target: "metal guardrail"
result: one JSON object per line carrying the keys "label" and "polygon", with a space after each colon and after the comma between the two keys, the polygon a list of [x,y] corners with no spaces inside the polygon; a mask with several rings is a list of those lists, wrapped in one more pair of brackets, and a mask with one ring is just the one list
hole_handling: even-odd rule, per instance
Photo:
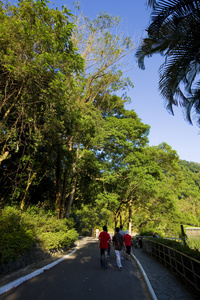
{"label": "metal guardrail", "polygon": [[172,272],[176,274],[181,281],[196,295],[200,296],[200,261],[194,259],[184,254],[165,245],[161,244],[157,241],[156,242],[143,238],[143,249],[149,254],[158,260],[168,268],[170,268]]}

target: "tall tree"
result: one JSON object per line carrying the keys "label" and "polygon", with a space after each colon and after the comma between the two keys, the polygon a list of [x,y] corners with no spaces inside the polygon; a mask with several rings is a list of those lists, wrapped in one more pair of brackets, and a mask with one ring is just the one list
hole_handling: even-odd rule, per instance
{"label": "tall tree", "polygon": [[[141,156],[137,163],[141,171],[136,178],[133,177],[134,173],[131,174],[135,181],[138,182],[138,177],[141,179],[137,187],[134,191],[134,201],[133,205],[135,213],[133,216],[133,224],[139,228],[150,228],[152,224],[156,225],[162,224],[163,228],[168,226],[170,221],[172,224],[174,220],[169,221],[169,216],[173,216],[172,220],[177,213],[176,198],[176,191],[180,185],[180,169],[178,165],[179,158],[175,150],[172,150],[170,146],[165,143],[163,143],[155,147],[148,147],[143,150],[144,159]],[[141,214],[141,218],[140,222],[134,220],[137,213]]]}
{"label": "tall tree", "polygon": [[[99,154],[100,158],[104,157],[103,188],[101,199],[97,199],[98,204],[106,205],[113,213],[115,217],[115,224],[119,220],[125,224],[129,223],[129,230],[131,230],[131,223],[134,217],[133,212],[138,210],[139,207],[148,207],[154,211],[153,205],[159,206],[154,217],[159,223],[162,214],[167,215],[168,211],[172,211],[174,201],[172,189],[174,177],[170,176],[168,180],[164,175],[166,172],[175,173],[179,170],[177,164],[179,159],[177,153],[171,149],[171,147],[164,143],[156,147],[146,147],[148,130],[148,126],[141,123],[136,117],[135,113],[128,112],[126,120],[126,113],[118,119],[113,117],[108,119],[109,124],[108,129],[109,134],[103,145],[104,145],[103,152]],[[179,185],[177,180],[174,185]],[[146,223],[148,223],[148,218],[145,219]],[[170,188],[170,194],[168,191]]]}
{"label": "tall tree", "polygon": [[[68,178],[67,192],[65,192],[66,188],[63,184],[63,190],[61,202],[66,204],[62,206],[62,210],[66,208],[66,217],[69,217],[70,212],[74,199],[79,176],[83,170],[81,167],[81,160],[85,159],[86,155],[100,144],[104,137],[103,128],[103,114],[121,103],[121,105],[129,100],[124,89],[132,85],[129,78],[125,78],[122,71],[125,65],[125,60],[129,53],[133,51],[134,47],[129,37],[113,34],[113,28],[119,27],[119,19],[104,13],[97,16],[97,18],[91,21],[80,13],[78,16],[72,19],[76,26],[72,36],[72,42],[85,61],[84,78],[76,79],[76,83],[78,87],[75,93],[73,89],[70,98],[70,108],[72,115],[70,123],[68,122],[66,129],[63,135],[63,144],[68,150],[67,156],[71,159],[65,159],[63,155],[63,161],[65,165],[64,169],[69,171],[65,173]],[[118,98],[112,95],[121,89],[123,96]],[[63,183],[67,181],[63,180]]]}
{"label": "tall tree", "polygon": [[[3,164],[1,170],[4,182],[5,190],[13,186],[20,185],[19,193],[15,193],[15,197],[19,199],[24,191],[24,195],[21,207],[23,208],[28,190],[36,175],[44,163],[44,157],[48,157],[54,146],[57,145],[59,135],[62,131],[63,127],[63,118],[64,112],[66,117],[66,113],[67,97],[70,85],[73,85],[74,77],[83,67],[83,61],[81,57],[75,50],[71,41],[71,36],[73,28],[73,24],[69,21],[69,12],[66,8],[61,11],[49,9],[45,0],[32,1],[34,0],[25,1],[21,0],[16,6],[8,4],[5,6],[1,0],[0,5],[0,12],[1,26],[0,35],[1,39],[0,52],[0,115],[1,119],[0,124],[1,131],[0,140],[0,163]],[[39,158],[38,152],[45,155]]]}
{"label": "tall tree", "polygon": [[159,84],[159,89],[166,102],[166,107],[173,115],[173,106],[180,106],[184,108],[186,120],[192,123],[192,116],[194,112],[196,116],[197,124],[200,125],[200,83],[199,79],[200,61],[200,43],[199,39],[200,19],[200,0],[176,0],[162,1],[148,0],[147,2],[150,7],[152,7],[151,22],[147,29],[147,37],[143,39],[141,45],[137,51],[136,56],[139,66],[144,70],[144,58],[157,53],[164,55],[165,59],[164,63],[160,66],[159,73],[160,77]]}
{"label": "tall tree", "polygon": [[199,226],[200,208],[200,204],[199,200],[200,194],[200,164],[191,162],[184,161],[180,161],[180,164],[182,172],[182,183],[181,188],[177,191],[178,199],[178,206],[184,217],[184,222],[189,225],[195,225]]}
{"label": "tall tree", "polygon": [[[106,136],[102,144],[101,150],[98,154],[99,161],[102,161],[102,172],[103,176],[102,181],[103,182],[101,199],[97,198],[97,204],[102,203],[102,205],[106,205],[112,212],[116,222],[125,205],[131,202],[130,190],[134,190],[134,184],[131,182],[129,174],[130,170],[130,164],[127,158],[131,156],[141,155],[142,148],[147,144],[148,140],[149,126],[142,123],[134,111],[130,111],[120,108],[118,111],[114,110],[112,115],[106,117],[104,129],[105,127]],[[133,167],[134,165],[137,173],[140,170],[132,160]]]}

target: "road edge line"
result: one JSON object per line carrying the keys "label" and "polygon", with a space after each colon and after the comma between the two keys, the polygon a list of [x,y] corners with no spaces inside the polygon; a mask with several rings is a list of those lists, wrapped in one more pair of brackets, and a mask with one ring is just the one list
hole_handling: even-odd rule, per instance
{"label": "road edge line", "polygon": [[158,299],[154,291],[148,278],[141,264],[134,254],[132,252],[131,254],[132,258],[135,260],[141,272],[144,279],[149,292],[153,300],[158,300]]}
{"label": "road edge line", "polygon": [[18,286],[24,282],[44,272],[44,271],[49,269],[53,267],[73,254],[77,251],[79,244],[79,242],[78,241],[76,247],[73,251],[59,259],[31,273],[27,275],[21,277],[9,283],[4,286],[0,287],[0,295],[8,291],[13,288],[17,287]]}

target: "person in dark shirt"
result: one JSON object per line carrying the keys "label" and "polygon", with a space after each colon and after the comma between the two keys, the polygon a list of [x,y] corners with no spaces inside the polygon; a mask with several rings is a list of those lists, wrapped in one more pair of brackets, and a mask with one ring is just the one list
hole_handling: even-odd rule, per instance
{"label": "person in dark shirt", "polygon": [[116,259],[117,265],[120,271],[122,270],[121,257],[121,253],[124,245],[125,248],[125,246],[124,239],[122,235],[119,233],[119,229],[120,228],[116,227],[116,232],[113,238],[113,244],[115,249]]}
{"label": "person in dark shirt", "polygon": [[[124,237],[125,233],[123,230],[123,226],[121,224],[120,227],[119,233]],[[124,259],[124,253],[125,249],[122,248],[121,255],[121,259]]]}

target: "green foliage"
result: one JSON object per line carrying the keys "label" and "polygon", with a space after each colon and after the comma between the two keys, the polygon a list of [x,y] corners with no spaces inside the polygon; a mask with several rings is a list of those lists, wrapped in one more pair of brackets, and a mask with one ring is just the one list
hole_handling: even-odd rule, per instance
{"label": "green foliage", "polygon": [[49,249],[47,250],[55,249],[64,248],[64,249],[69,247],[70,246],[78,239],[78,235],[75,229],[68,230],[66,233],[66,226],[64,223],[63,230],[60,228],[55,227],[54,229],[53,226],[47,230],[51,230],[46,232],[40,233],[39,238],[41,241],[44,249]]}
{"label": "green foliage", "polygon": [[182,223],[194,226],[199,226],[200,212],[200,204],[199,200],[200,196],[200,164],[191,162],[184,161],[180,161],[179,166],[180,164],[181,170],[181,179],[182,183],[180,188],[179,188],[177,192],[178,198],[177,204],[178,204],[179,209],[183,216],[182,219],[183,219]]}
{"label": "green foliage", "polygon": [[187,244],[189,247],[189,248],[200,251],[200,237],[190,237],[188,238],[187,239]]}
{"label": "green foliage", "polygon": [[[133,226],[136,232],[148,231],[150,227],[154,231],[158,231],[167,237],[175,237],[180,235],[180,224],[186,224],[194,226],[199,226],[200,206],[199,200],[200,194],[199,181],[200,179],[199,174],[199,164],[185,161],[179,161],[177,154],[170,150],[167,144],[156,147],[151,147],[148,151],[152,160],[157,162],[160,167],[160,179],[158,178],[154,182],[154,186],[149,180],[149,185],[144,186],[144,194],[142,197],[142,188],[134,205],[136,211],[133,217]],[[154,194],[149,192],[154,191]]]}
{"label": "green foliage", "polygon": [[102,201],[102,206],[98,203],[95,204],[95,206],[91,205],[84,205],[82,204],[80,209],[74,209],[72,215],[76,223],[76,228],[80,234],[80,235],[87,236],[91,236],[92,232],[92,229],[98,228],[102,228],[106,223],[108,227],[109,228],[113,228],[112,220],[112,216],[110,210],[104,205],[104,201]]}
{"label": "green foliage", "polygon": [[146,229],[140,231],[139,235],[148,236],[152,236],[152,234],[154,231],[153,227],[152,230],[150,227],[148,230],[144,230]]}
{"label": "green foliage", "polygon": [[[130,100],[125,93],[120,97],[113,94],[126,91],[132,84],[128,78],[124,78],[125,57],[134,49],[129,37],[113,34],[113,29],[119,25],[119,19],[102,12],[93,22],[81,15],[74,17],[66,8],[61,11],[48,8],[48,1],[21,1],[16,5],[5,6],[2,2],[0,14],[0,56],[1,60],[0,69],[1,86],[0,91],[1,108],[0,117],[0,182],[2,206],[22,202],[22,208],[29,208],[20,215],[14,214],[12,218],[19,217],[10,224],[20,224],[27,236],[27,241],[33,237],[42,242],[44,248],[66,247],[76,237],[76,233],[73,229],[75,225],[69,220],[56,221],[53,209],[60,218],[69,217],[71,207],[77,230],[81,234],[88,235],[95,226],[101,227],[106,222],[113,227],[113,222],[126,224],[130,220],[135,231],[142,232],[153,230],[165,235],[177,235],[181,224],[199,225],[200,213],[200,166],[194,163],[180,162],[177,153],[165,143],[152,147],[148,147],[148,136],[150,128],[147,124],[143,124],[135,112],[124,109],[124,104]],[[40,202],[46,209],[42,210],[35,206],[28,206]],[[83,58],[85,62],[83,69]]]}
{"label": "green foliage", "polygon": [[72,219],[66,220],[68,219],[56,219],[50,210],[47,212],[42,209],[39,209],[36,205],[27,209],[27,211],[22,214],[23,220],[26,223],[28,223],[34,226],[37,238],[41,242],[44,249],[48,249],[65,248],[71,245],[78,238],[77,233],[73,227],[75,225]]}
{"label": "green foliage", "polygon": [[0,225],[1,223],[0,230],[0,263],[6,263],[14,261],[18,259],[20,255],[22,255],[25,251],[29,251],[33,246],[36,242],[34,229],[27,223],[23,223],[22,220],[20,211],[14,208],[9,207],[5,207],[0,213]]}
{"label": "green foliage", "polygon": [[[49,154],[58,142],[59,133],[63,131],[64,121],[68,119],[68,107],[71,89],[76,86],[74,78],[80,74],[83,67],[83,59],[76,51],[71,41],[71,37],[74,26],[69,20],[71,15],[65,7],[62,11],[49,8],[46,0],[27,1],[21,0],[15,5],[2,5],[0,12],[0,36],[1,40],[0,51],[0,78],[1,82],[0,95],[1,110],[0,115],[0,127],[1,131],[0,138],[0,184],[2,184],[2,196],[6,204],[13,204],[13,201],[23,201],[23,208],[26,199],[28,190],[31,184],[37,184],[47,171]],[[39,171],[42,173],[37,179],[36,175]]]}
{"label": "green foliage", "polygon": [[26,211],[21,213],[21,211],[16,208],[10,207],[5,207],[0,213],[0,263],[8,263],[16,260],[26,252],[30,252],[33,251],[33,246],[39,243],[42,247],[43,250],[47,250],[70,247],[77,239],[78,235],[75,229],[73,220],[59,220],[54,217],[50,211],[46,212],[42,209],[36,206],[32,206]]}
{"label": "green foliage", "polygon": [[[61,11],[50,9],[46,0],[22,0],[14,5],[2,5],[0,31],[1,42],[0,49],[0,55],[1,59],[0,74],[2,81],[0,95],[3,104],[0,117],[3,130],[0,137],[0,164],[0,183],[3,188],[2,193],[3,205],[21,202],[21,210],[30,203],[35,203],[39,200],[48,202],[50,207],[56,210],[58,217],[69,217],[71,206],[76,197],[78,207],[82,202],[88,203],[98,189],[96,182],[96,177],[100,177],[100,167],[94,151],[99,150],[104,139],[104,116],[120,109],[124,111],[123,105],[131,100],[126,95],[127,87],[133,86],[129,78],[125,78],[122,69],[125,65],[125,58],[134,48],[130,38],[122,35],[112,34],[119,24],[119,19],[102,12],[96,19],[91,21],[80,13],[76,18],[64,6]],[[122,97],[118,97],[112,94],[122,90]]]}
{"label": "green foliage", "polygon": [[158,239],[152,238],[153,242],[156,242],[170,247],[176,250],[181,252],[186,255],[200,261],[200,253],[197,249],[195,250],[191,249],[187,244],[186,246],[178,242],[171,240],[164,239],[160,238]]}

